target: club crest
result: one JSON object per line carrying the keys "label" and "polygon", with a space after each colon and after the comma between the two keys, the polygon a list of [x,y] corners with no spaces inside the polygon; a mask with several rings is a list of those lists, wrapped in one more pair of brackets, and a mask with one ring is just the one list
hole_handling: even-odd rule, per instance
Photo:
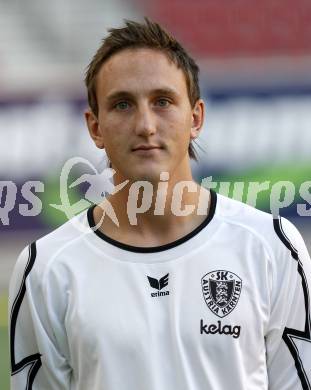
{"label": "club crest", "polygon": [[203,296],[206,303],[209,309],[220,318],[227,316],[236,306],[238,302],[240,295],[242,287],[242,280],[235,274],[231,272],[223,270],[217,270],[209,273],[203,276],[201,280]]}

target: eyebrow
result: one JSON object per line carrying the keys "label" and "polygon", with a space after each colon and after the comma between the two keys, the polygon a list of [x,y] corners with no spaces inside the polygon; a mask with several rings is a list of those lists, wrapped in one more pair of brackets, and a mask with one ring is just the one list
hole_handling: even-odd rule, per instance
{"label": "eyebrow", "polygon": [[173,89],[169,88],[159,88],[152,91],[151,92],[152,94],[157,95],[167,95],[171,96],[176,97],[178,96],[178,92]]}
{"label": "eyebrow", "polygon": [[[119,99],[124,98],[132,98],[136,95],[128,91],[124,91],[120,90],[122,91],[117,91],[107,96],[107,102],[113,102]],[[159,88],[149,91],[150,96],[151,95],[157,95],[170,96],[174,98],[178,98],[178,93],[174,90],[170,88]]]}

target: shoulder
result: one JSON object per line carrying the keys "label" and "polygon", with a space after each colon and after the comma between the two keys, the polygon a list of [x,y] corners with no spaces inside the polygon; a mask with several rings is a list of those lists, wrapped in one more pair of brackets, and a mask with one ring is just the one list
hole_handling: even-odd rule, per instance
{"label": "shoulder", "polygon": [[274,234],[273,218],[271,214],[257,209],[251,206],[236,200],[221,195],[217,195],[217,217],[221,220],[224,225],[228,225],[232,229],[238,229],[249,233],[262,240],[266,240]]}
{"label": "shoulder", "polygon": [[85,211],[74,217],[53,231],[37,240],[36,243],[37,251],[40,256],[41,253],[45,257],[49,257],[51,256],[56,257],[68,248],[73,250],[90,231],[89,225],[87,219],[87,211]]}
{"label": "shoulder", "polygon": [[254,239],[259,240],[273,257],[281,255],[285,253],[292,253],[300,251],[305,252],[306,248],[302,236],[296,227],[288,219],[281,217],[275,217],[271,214],[257,209],[251,206],[221,195],[217,195],[218,200],[217,211],[218,218],[232,229],[238,229],[243,231],[247,234],[252,235]]}
{"label": "shoulder", "polygon": [[28,245],[23,249],[18,258],[11,278],[11,284],[14,284],[23,279],[31,279],[34,284],[42,284],[48,272],[53,268],[52,270],[64,268],[65,259],[75,256],[79,251],[79,247],[85,236],[89,234],[91,231],[87,222],[87,212],[84,211],[53,231],[34,242]]}

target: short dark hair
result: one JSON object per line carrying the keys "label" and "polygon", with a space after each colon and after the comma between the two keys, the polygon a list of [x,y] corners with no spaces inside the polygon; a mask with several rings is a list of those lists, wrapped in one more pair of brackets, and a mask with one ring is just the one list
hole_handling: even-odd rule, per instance
{"label": "short dark hair", "polygon": [[[96,82],[97,76],[101,67],[112,55],[129,48],[150,48],[164,52],[184,73],[186,80],[188,95],[192,109],[200,96],[200,92],[198,76],[199,74],[199,68],[196,63],[177,40],[161,26],[157,23],[145,18],[143,23],[127,20],[125,20],[125,26],[120,28],[112,28],[108,30],[109,34],[103,41],[87,68],[85,80],[88,96],[88,103],[94,115],[98,116],[98,105],[96,93]],[[197,160],[196,151],[190,141],[188,152],[191,159]]]}

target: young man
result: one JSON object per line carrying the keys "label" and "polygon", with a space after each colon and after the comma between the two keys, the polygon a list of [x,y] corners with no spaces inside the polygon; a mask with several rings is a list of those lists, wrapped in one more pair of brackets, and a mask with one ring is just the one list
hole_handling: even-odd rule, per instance
{"label": "young man", "polygon": [[[177,41],[156,24],[146,19],[145,23],[127,22],[123,28],[111,30],[89,66],[86,79],[90,108],[85,115],[90,134],[97,146],[105,150],[115,172],[114,185],[128,181],[120,191],[108,196],[102,205],[91,208],[73,219],[86,227],[82,232],[69,222],[25,249],[18,260],[10,285],[12,389],[147,390],[169,389],[174,390],[311,390],[311,351],[310,288],[311,262],[301,236],[290,222],[267,214],[204,189],[193,181],[190,168],[190,158],[195,157],[192,142],[199,134],[204,119],[204,104],[200,97],[197,66]],[[104,216],[103,209],[108,200],[118,220],[118,225]],[[138,213],[134,222],[129,215],[137,205],[128,200],[136,193],[142,212]]]}

